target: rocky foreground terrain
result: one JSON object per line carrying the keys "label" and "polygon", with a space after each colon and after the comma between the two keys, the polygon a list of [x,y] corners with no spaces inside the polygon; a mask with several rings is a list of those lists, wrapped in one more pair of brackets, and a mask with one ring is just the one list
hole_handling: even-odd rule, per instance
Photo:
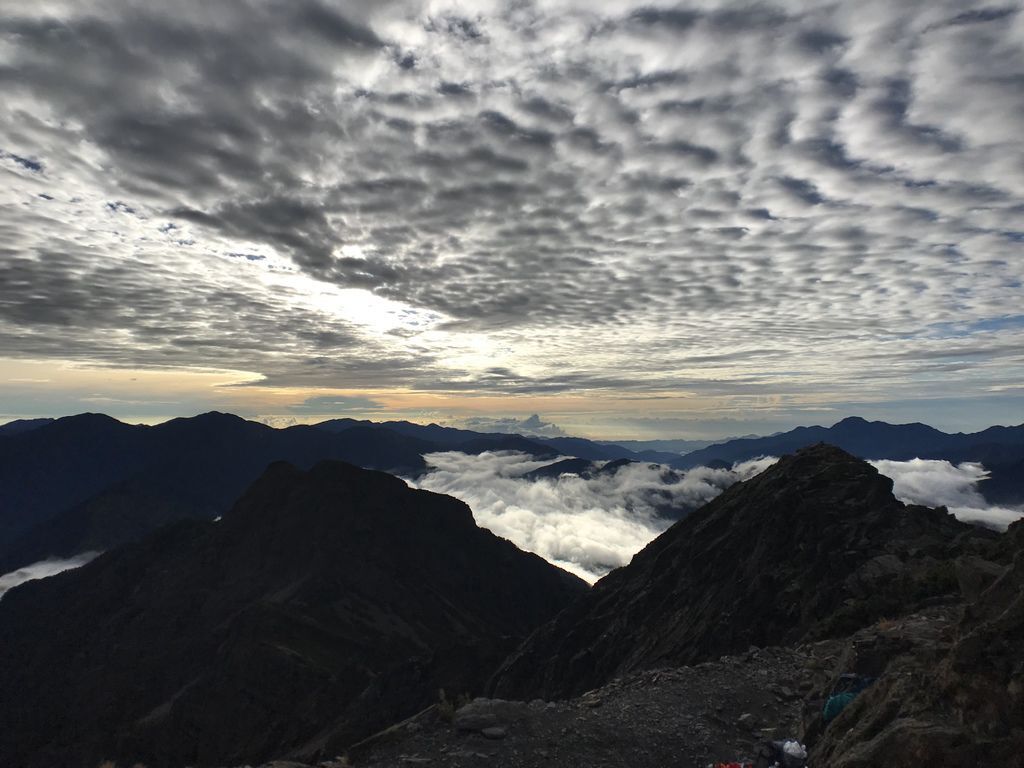
{"label": "rocky foreground terrain", "polygon": [[[1024,757],[1024,523],[999,536],[960,525],[943,511],[904,506],[891,497],[891,483],[867,465],[833,448],[822,446],[799,452],[685,520],[539,630],[505,662],[490,684],[490,698],[444,700],[321,764],[385,767],[419,765],[527,768],[546,766],[705,766],[720,761],[752,760],[765,741],[795,738],[810,747],[809,766],[833,768],[1023,766]],[[823,707],[844,673],[874,681],[829,723],[824,722]],[[759,563],[775,595],[745,565],[765,551]],[[757,638],[745,652],[724,654],[718,650]],[[733,553],[731,571],[721,565]],[[701,591],[695,572],[707,579]]]}
{"label": "rocky foreground terrain", "polygon": [[[844,639],[828,640],[789,647],[753,648],[746,653],[686,667],[664,668],[632,673],[574,699],[550,702],[538,699],[526,702],[479,698],[456,708],[442,702],[350,749],[346,755],[323,761],[320,766],[495,766],[499,768],[541,768],[549,766],[624,768],[667,766],[705,766],[716,762],[752,761],[765,740],[803,739],[821,729],[819,717],[824,698],[839,671],[852,668],[879,673],[896,648],[903,654],[920,655],[946,645],[956,627],[957,608],[938,605],[898,620],[881,622]],[[306,768],[304,762],[278,761],[262,768]],[[814,765],[832,765],[827,759]]]}

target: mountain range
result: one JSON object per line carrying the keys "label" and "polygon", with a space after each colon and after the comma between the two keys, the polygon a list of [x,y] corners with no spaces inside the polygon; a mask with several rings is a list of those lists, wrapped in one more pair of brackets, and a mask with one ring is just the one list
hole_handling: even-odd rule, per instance
{"label": "mountain range", "polygon": [[536,631],[495,676],[494,693],[505,698],[574,696],[636,669],[694,664],[759,646],[779,645],[849,633],[880,618],[911,610],[917,603],[954,588],[945,565],[968,537],[991,538],[989,532],[958,521],[945,511],[904,505],[892,496],[893,483],[869,465],[834,447],[820,444],[784,457],[775,466],[746,482],[736,484],[654,540],[625,567],[612,572],[550,624]]}
{"label": "mountain range", "polygon": [[[573,437],[542,438],[467,430],[401,421],[381,422],[341,419],[279,429],[228,414],[213,412],[152,426],[130,425],[99,414],[19,421],[0,426],[0,574],[50,557],[67,558],[88,551],[103,551],[141,537],[177,519],[212,519],[225,513],[240,494],[271,462],[283,460],[305,469],[326,458],[415,477],[428,469],[423,456],[443,450],[475,454],[491,451],[520,451],[540,460],[580,459],[578,471],[595,471],[588,462],[654,462],[680,470],[702,465],[720,467],[763,455],[781,455],[824,440],[866,459],[930,458],[982,462],[991,474],[979,489],[990,503],[1013,504],[1024,502],[1024,426],[990,428],[974,434],[947,434],[921,424],[893,425],[850,417],[831,427],[803,427],[768,437],[736,439],[685,454],[635,449]],[[572,467],[561,466],[556,470],[538,469],[533,476],[556,476]],[[665,514],[673,520],[681,515],[669,505]]]}
{"label": "mountain range", "polygon": [[[650,684],[675,669],[718,675],[708,663],[745,654],[739,664],[767,685],[780,653],[758,654],[757,648],[789,648],[787,659],[810,658],[814,648],[849,645],[849,653],[828,656],[822,687],[778,694],[785,700],[806,696],[804,738],[816,767],[1016,764],[1024,738],[1020,635],[1024,628],[1024,522],[1002,534],[961,523],[943,510],[902,504],[892,495],[892,481],[865,462],[833,446],[815,445],[790,455],[681,520],[593,588],[476,526],[468,506],[449,497],[410,489],[400,478],[331,460],[304,470],[282,462],[272,464],[219,521],[179,521],[73,571],[14,587],[0,602],[0,764],[14,768],[91,768],[106,759],[163,768],[251,763],[276,758],[307,766],[349,752],[357,764],[410,764],[443,759],[453,765],[473,765],[480,738],[501,739],[518,727],[518,748],[495,756],[495,766],[542,767],[555,743],[571,744],[588,711],[614,695],[616,681],[648,671]],[[637,744],[606,728],[583,748],[606,755],[608,765],[663,766],[649,742],[677,743],[680,735],[648,730]],[[568,699],[573,717],[558,735],[543,735],[542,714],[560,705],[530,704],[534,726],[492,723],[512,705],[469,699],[484,692],[510,700]],[[878,681],[831,724],[821,721],[822,698],[851,669]],[[637,719],[664,707],[639,691],[615,717]],[[409,753],[401,744],[430,727],[431,756]],[[696,729],[686,754],[708,756]],[[374,760],[380,749],[397,750],[395,759]],[[702,714],[727,729],[718,710]],[[681,688],[672,696],[704,696]],[[747,728],[749,710],[733,728]]]}

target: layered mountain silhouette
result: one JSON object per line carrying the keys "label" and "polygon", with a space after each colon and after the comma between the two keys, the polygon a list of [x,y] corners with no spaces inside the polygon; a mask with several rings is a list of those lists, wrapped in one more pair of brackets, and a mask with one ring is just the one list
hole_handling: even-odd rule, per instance
{"label": "layered mountain silhouette", "polygon": [[[475,525],[469,507],[448,497],[411,489],[396,477],[338,462],[320,462],[307,472],[287,463],[274,463],[220,521],[180,521],[73,571],[13,588],[0,602],[0,766],[94,766],[103,758],[158,767],[244,764],[271,758],[321,760],[434,703],[442,689],[455,697],[485,691],[508,700],[563,699],[602,689],[554,710],[577,718],[645,671],[731,658],[699,674],[733,676],[738,665],[776,664],[780,655],[748,652],[751,647],[790,646],[787,658],[814,657],[819,640],[850,645],[851,653],[830,660],[832,675],[869,668],[878,682],[831,725],[821,725],[821,691],[809,691],[807,738],[815,765],[945,765],[1012,764],[1023,741],[1020,632],[1024,628],[1023,523],[1002,534],[960,523],[945,510],[906,505],[893,498],[891,480],[840,448],[820,444],[802,449],[687,516],[592,588]],[[524,753],[506,754],[496,765],[544,765],[540,741]],[[458,752],[466,742],[430,736]],[[604,470],[578,463],[559,468],[582,472]],[[528,706],[540,730],[545,708]],[[642,697],[630,705],[642,718]]]}
{"label": "layered mountain silhouette", "polygon": [[213,412],[152,426],[130,425],[100,414],[85,414],[53,420],[43,419],[11,423],[0,434],[0,574],[48,557],[69,557],[84,551],[101,551],[138,538],[168,522],[180,519],[211,519],[224,513],[244,489],[273,461],[287,461],[305,469],[323,459],[337,459],[366,467],[415,476],[426,469],[423,455],[450,449],[472,454],[509,449],[552,460],[560,454],[556,447],[517,435],[483,433],[405,422],[376,423],[343,419],[279,430],[229,414]]}
{"label": "layered mountain silhouette", "polygon": [[34,429],[0,438],[0,572],[6,572],[48,556],[66,557],[88,550],[99,551],[135,539],[169,521],[186,518],[210,519],[224,513],[250,483],[273,461],[286,460],[305,468],[322,459],[338,459],[377,469],[417,472],[425,466],[421,455],[434,449],[431,445],[387,431],[358,427],[338,435],[306,426],[278,430],[228,414],[210,413],[192,418],[175,419],[156,426],[127,425],[104,415],[88,414],[60,419]]}
{"label": "layered mountain silhouette", "polygon": [[459,694],[476,692],[505,654],[530,631],[587,590],[585,583],[476,526],[468,506],[452,498],[409,488],[399,478],[337,462],[321,462],[306,472],[286,463],[274,463],[219,522],[183,521],[107,554],[79,569],[14,588],[0,602],[0,766],[94,766],[104,759],[144,762],[149,767],[241,763],[284,754],[331,753],[437,700],[439,688]]}
{"label": "layered mountain silhouette", "polygon": [[[950,435],[920,424],[892,425],[850,417],[831,427],[805,427],[770,437],[733,440],[682,456],[669,452],[642,450],[568,437],[546,439],[395,421],[379,423],[338,418],[315,425],[278,429],[230,415],[215,412],[150,426],[129,425],[99,414],[12,422],[0,428],[0,574],[49,557],[67,558],[86,551],[101,551],[137,539],[175,519],[215,519],[273,461],[283,460],[305,469],[326,458],[413,476],[426,470],[424,455],[439,451],[474,453],[508,450],[554,461],[567,455],[578,459],[574,472],[595,473],[603,462],[658,461],[680,470],[701,465],[726,468],[739,461],[763,455],[780,455],[825,439],[862,458],[908,459],[917,457],[982,462],[992,474],[979,488],[990,504],[1024,503],[1024,427],[993,427],[978,433]],[[537,469],[528,479],[561,474],[567,466]],[[674,519],[682,515],[667,499],[664,514]]]}
{"label": "layered mountain silhouette", "polygon": [[957,589],[950,562],[969,540],[990,538],[996,535],[959,522],[944,510],[904,505],[892,495],[892,482],[866,463],[831,445],[816,445],[789,456],[751,480],[737,484],[672,527],[635,556],[630,564],[611,573],[551,622],[536,631],[494,677],[494,694],[509,698],[561,698],[576,695],[637,669],[690,664],[759,646],[784,645],[803,640],[846,634],[882,617],[906,612],[925,601]]}
{"label": "layered mountain silhouette", "polygon": [[34,419],[19,419],[0,425],[0,436],[18,434],[32,430],[47,425],[55,420],[52,418],[36,418]]}

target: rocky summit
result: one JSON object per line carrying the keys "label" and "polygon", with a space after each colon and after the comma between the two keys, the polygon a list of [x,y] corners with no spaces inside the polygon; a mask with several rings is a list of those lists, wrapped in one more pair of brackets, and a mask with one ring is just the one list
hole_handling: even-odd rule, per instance
{"label": "rocky summit", "polygon": [[336,751],[436,701],[438,689],[476,693],[503,656],[536,627],[586,590],[586,584],[476,526],[468,506],[449,497],[412,489],[391,475],[326,461],[305,472],[285,463],[273,464],[220,522],[185,521],[107,554],[81,569],[12,589],[0,603],[0,766],[93,768],[105,759],[157,766],[207,765]]}

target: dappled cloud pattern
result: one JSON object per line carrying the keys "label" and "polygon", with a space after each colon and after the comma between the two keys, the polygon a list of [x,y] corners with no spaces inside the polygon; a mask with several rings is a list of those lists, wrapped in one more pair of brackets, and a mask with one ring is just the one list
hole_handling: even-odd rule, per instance
{"label": "dappled cloud pattern", "polygon": [[875,401],[913,402],[942,397],[1004,398],[1020,392],[1024,319],[1015,312],[1023,276],[1024,15],[1019,8],[950,0],[864,3],[586,2],[283,2],[128,4],[111,0],[8,0],[0,24],[0,243],[0,344],[8,356],[130,366],[210,367],[250,372],[249,386],[367,388],[518,394],[624,391],[712,397],[721,413],[848,402],[870,391]]}

